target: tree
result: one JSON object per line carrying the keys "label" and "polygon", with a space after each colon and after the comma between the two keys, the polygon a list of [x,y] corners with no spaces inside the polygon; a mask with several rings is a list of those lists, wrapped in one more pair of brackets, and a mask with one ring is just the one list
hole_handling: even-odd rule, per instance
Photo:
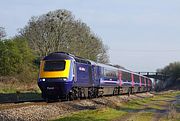
{"label": "tree", "polygon": [[178,80],[176,79],[180,78],[180,62],[173,62],[175,63],[171,63],[163,68],[164,69],[161,69],[157,70],[168,75],[172,77],[173,77],[174,80]]}
{"label": "tree", "polygon": [[3,37],[4,38],[6,35],[5,28],[4,27],[0,27],[0,39],[1,41]]}
{"label": "tree", "polygon": [[161,72],[169,76],[169,78],[164,81],[166,82],[163,82],[165,88],[166,87],[171,86],[175,86],[180,85],[180,62],[173,62],[175,63],[171,63],[163,68],[164,69],[159,69],[156,71]]}
{"label": "tree", "polygon": [[66,10],[58,10],[54,11],[51,11],[46,14],[40,15],[42,16],[32,17],[30,20],[27,26],[24,27],[21,31],[21,35],[27,39],[31,48],[35,51],[40,58],[52,52],[59,51],[63,51],[71,53],[76,55],[96,61],[106,63],[108,63],[109,60],[107,52],[107,48],[103,43],[100,38],[98,38],[95,34],[91,32],[90,28],[84,23],[79,20],[75,20],[75,19],[71,12]]}
{"label": "tree", "polygon": [[99,48],[101,49],[98,51],[100,51],[98,55],[97,62],[104,63],[104,64],[108,64],[109,62],[109,57],[107,52],[108,48],[108,47],[102,44],[99,44],[103,46]]}
{"label": "tree", "polygon": [[13,76],[19,74],[23,72],[30,71],[30,73],[32,73],[30,68],[33,66],[33,61],[35,57],[34,56],[31,49],[29,47],[27,41],[23,38],[15,37],[17,38],[9,39],[4,41],[0,41],[0,76]]}

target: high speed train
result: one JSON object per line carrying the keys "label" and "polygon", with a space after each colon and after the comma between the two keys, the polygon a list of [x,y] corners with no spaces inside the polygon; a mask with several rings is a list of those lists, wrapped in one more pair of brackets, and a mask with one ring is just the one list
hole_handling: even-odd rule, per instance
{"label": "high speed train", "polygon": [[43,58],[40,64],[40,68],[38,81],[38,85],[42,92],[42,97],[45,99],[66,99],[71,100],[79,98],[92,98],[100,96],[109,95],[118,95],[126,93],[131,94],[131,93],[142,92],[150,91],[152,88],[152,82],[150,78],[141,75],[125,69],[118,68],[108,65],[97,63],[93,61],[86,59],[64,52],[55,52],[50,54]]}

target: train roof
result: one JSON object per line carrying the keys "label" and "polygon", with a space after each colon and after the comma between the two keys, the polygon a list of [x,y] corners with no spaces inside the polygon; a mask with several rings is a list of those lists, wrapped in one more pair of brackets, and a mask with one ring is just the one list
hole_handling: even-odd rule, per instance
{"label": "train roof", "polygon": [[73,59],[70,55],[70,54],[63,52],[54,52],[52,53],[51,53],[43,58],[43,60],[58,60],[63,58],[64,59]]}
{"label": "train roof", "polygon": [[45,56],[43,60],[50,60],[54,59],[52,60],[66,59],[70,59],[80,63],[90,64],[92,63],[88,60],[84,58],[73,55],[65,52],[54,52],[52,53],[48,54],[50,55]]}
{"label": "train roof", "polygon": [[142,75],[129,70],[115,67],[111,65],[101,64],[102,63],[97,63],[97,66],[101,66],[102,67],[111,69],[118,70],[126,72],[135,74],[136,75],[144,77],[145,78],[149,78],[147,77]]}

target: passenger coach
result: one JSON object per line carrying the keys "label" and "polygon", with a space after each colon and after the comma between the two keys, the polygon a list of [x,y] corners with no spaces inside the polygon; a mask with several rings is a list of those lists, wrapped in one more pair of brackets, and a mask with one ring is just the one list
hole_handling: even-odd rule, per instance
{"label": "passenger coach", "polygon": [[88,97],[91,98],[106,95],[118,95],[124,93],[131,93],[149,91],[152,89],[152,81],[148,78],[144,76],[138,74],[124,69],[120,69],[109,65],[101,64],[79,57],[63,52],[54,52],[45,57],[41,62],[39,75],[38,84],[42,92],[42,97],[45,99],[69,99],[84,98]]}

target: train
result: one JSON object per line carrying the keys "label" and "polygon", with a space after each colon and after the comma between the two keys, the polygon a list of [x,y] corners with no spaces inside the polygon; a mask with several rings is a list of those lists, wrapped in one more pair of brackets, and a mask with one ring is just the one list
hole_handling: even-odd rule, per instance
{"label": "train", "polygon": [[54,99],[63,99],[72,100],[80,98],[93,98],[101,96],[110,95],[132,94],[132,93],[152,91],[152,80],[149,78],[134,72],[128,70],[115,67],[110,65],[98,63],[93,61],[64,52],[53,52],[43,58],[40,63],[40,67],[38,81],[38,85],[42,93],[42,98],[47,100]]}

